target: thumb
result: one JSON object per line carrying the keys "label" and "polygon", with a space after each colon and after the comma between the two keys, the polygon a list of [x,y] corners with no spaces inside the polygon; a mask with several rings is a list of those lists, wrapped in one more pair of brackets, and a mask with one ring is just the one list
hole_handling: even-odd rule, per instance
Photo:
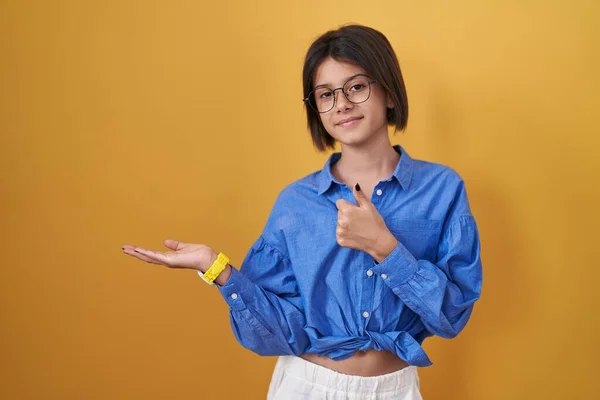
{"label": "thumb", "polygon": [[165,239],[163,243],[165,246],[166,247],[172,250],[179,250],[186,246],[186,243],[181,242],[176,240],[169,239]]}
{"label": "thumb", "polygon": [[357,206],[362,207],[369,206],[371,203],[370,199],[368,199],[364,191],[362,191],[360,185],[357,183],[353,188],[352,190],[357,204]]}

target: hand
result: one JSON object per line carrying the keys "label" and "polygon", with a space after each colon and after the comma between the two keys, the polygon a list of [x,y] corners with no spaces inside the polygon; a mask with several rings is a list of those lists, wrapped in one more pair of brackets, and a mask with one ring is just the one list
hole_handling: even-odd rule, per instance
{"label": "hand", "polygon": [[211,248],[205,245],[199,244],[189,244],[173,240],[165,240],[164,245],[173,251],[162,252],[154,251],[131,245],[124,245],[122,248],[124,253],[149,263],[157,264],[166,266],[170,268],[182,268],[193,269],[205,272],[217,258],[217,253]]}
{"label": "hand", "polygon": [[375,207],[360,188],[359,183],[352,189],[357,205],[354,205],[342,199],[336,200],[336,205],[338,209],[338,218],[336,230],[336,238],[339,245],[343,247],[365,251],[379,262],[386,258],[396,246],[398,241],[388,229],[383,219]]}

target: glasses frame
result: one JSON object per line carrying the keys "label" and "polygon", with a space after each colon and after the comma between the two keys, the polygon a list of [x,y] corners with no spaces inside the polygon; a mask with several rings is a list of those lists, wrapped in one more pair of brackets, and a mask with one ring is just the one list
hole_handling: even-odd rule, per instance
{"label": "glasses frame", "polygon": [[[370,98],[371,90],[371,84],[377,83],[377,80],[371,79],[368,75],[364,74],[356,74],[348,79],[343,85],[344,86],[332,89],[325,85],[321,85],[315,88],[310,92],[306,98],[302,99],[303,102],[307,104],[316,112],[321,114],[326,113],[330,111],[335,108],[337,102],[337,98],[336,91],[341,90],[345,97],[350,103],[355,104],[360,104],[366,102]],[[347,83],[359,76],[363,76],[367,78],[369,92],[366,99],[362,101],[356,102],[349,99],[348,94],[344,91],[344,87]],[[311,104],[310,99],[314,94],[316,90],[320,89],[325,88],[332,91],[334,100],[331,108],[325,111],[320,111],[315,107]]]}

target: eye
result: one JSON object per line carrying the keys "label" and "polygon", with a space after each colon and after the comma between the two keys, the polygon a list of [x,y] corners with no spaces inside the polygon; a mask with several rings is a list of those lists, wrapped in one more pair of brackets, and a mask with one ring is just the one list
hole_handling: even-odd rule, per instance
{"label": "eye", "polygon": [[326,91],[318,93],[318,98],[323,100],[331,98],[333,96],[333,92],[331,91]]}
{"label": "eye", "polygon": [[353,83],[350,87],[349,91],[352,92],[360,91],[364,89],[367,86],[363,83]]}

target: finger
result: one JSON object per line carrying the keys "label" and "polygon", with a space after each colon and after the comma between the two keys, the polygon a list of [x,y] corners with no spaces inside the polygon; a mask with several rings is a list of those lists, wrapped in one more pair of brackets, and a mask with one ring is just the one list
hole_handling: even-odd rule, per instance
{"label": "finger", "polygon": [[164,253],[159,252],[146,249],[138,247],[134,249],[134,252],[153,260],[158,262],[158,263],[166,265],[170,265],[169,262],[168,256]]}
{"label": "finger", "polygon": [[186,246],[188,244],[186,243],[175,240],[170,239],[166,239],[163,243],[166,247],[172,250],[176,250],[174,251],[180,250]]}
{"label": "finger", "polygon": [[154,264],[162,265],[161,263],[157,261],[134,251],[133,248],[128,247],[128,248],[124,247],[123,250],[124,253],[131,256],[143,261]]}
{"label": "finger", "polygon": [[339,211],[342,211],[352,207],[354,207],[354,205],[343,199],[338,199],[336,202],[336,206]]}
{"label": "finger", "polygon": [[349,229],[352,223],[353,217],[357,208],[355,205],[348,203],[350,208],[346,208],[345,211],[338,211],[336,227],[341,228],[345,230]]}
{"label": "finger", "polygon": [[361,207],[365,207],[370,205],[371,203],[370,199],[368,199],[364,191],[361,190],[359,183],[357,183],[352,189],[353,194],[357,204],[357,206]]}
{"label": "finger", "polygon": [[340,245],[342,247],[348,247],[346,238],[342,235],[336,235],[336,240],[339,246]]}
{"label": "finger", "polygon": [[142,256],[141,255],[141,254],[135,252],[135,249],[140,247],[136,245],[129,245],[127,244],[122,246],[122,249],[124,253],[135,256],[138,255]]}

